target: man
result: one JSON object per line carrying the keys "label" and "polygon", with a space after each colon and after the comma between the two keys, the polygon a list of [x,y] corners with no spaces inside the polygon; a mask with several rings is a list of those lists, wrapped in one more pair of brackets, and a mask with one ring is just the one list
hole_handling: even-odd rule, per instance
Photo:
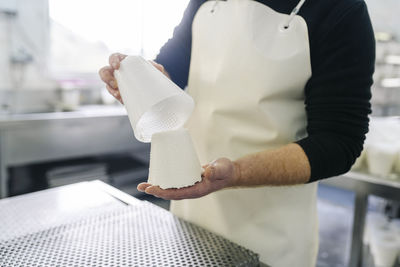
{"label": "man", "polygon": [[[165,199],[180,200],[171,202],[171,211],[179,216],[202,226],[259,253],[262,261],[272,266],[315,266],[318,242],[317,233],[316,191],[318,180],[347,172],[361,152],[368,127],[369,102],[375,56],[374,36],[366,6],[362,0],[265,0],[261,1],[243,0],[214,1],[192,0],[173,36],[162,48],[153,64],[182,88],[187,87],[187,92],[195,99],[196,107],[187,126],[191,134],[200,159],[205,165],[202,181],[192,187],[163,190],[156,186],[144,183],[138,186],[139,190]],[[125,55],[115,54],[110,57],[110,65],[99,72],[108,89],[117,99],[121,100],[113,73]]]}

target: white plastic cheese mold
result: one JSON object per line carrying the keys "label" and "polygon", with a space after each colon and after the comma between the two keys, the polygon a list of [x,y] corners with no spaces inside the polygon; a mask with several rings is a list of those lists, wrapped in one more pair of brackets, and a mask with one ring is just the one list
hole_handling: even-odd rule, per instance
{"label": "white plastic cheese mold", "polygon": [[142,142],[150,142],[153,134],[159,132],[177,129],[182,127],[191,114],[194,108],[194,102],[191,97],[151,64],[151,63],[139,56],[129,56],[122,61],[119,70],[114,71],[114,75],[117,80],[122,99],[127,110],[129,119],[134,132],[135,137]]}

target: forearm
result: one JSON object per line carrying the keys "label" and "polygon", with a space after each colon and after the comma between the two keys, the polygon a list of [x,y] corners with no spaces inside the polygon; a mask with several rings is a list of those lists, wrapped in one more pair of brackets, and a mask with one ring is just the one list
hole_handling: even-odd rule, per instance
{"label": "forearm", "polygon": [[177,189],[175,188],[163,190],[158,186],[147,183],[142,183],[138,186],[138,190],[150,194],[166,199],[173,200],[196,198],[204,196],[208,194],[225,188],[238,187],[250,187],[268,185],[287,185],[302,184],[306,183],[309,179],[311,171],[307,156],[298,144],[290,144],[278,149],[265,151],[245,156],[233,162],[226,158],[220,158],[208,164],[202,176],[202,181],[192,186]]}
{"label": "forearm", "polygon": [[234,162],[238,174],[233,183],[233,186],[246,187],[268,185],[285,185],[304,184],[309,180],[311,173],[310,165],[307,157],[302,148],[296,144],[289,144],[280,148],[272,150],[268,150],[245,156],[239,159]]}

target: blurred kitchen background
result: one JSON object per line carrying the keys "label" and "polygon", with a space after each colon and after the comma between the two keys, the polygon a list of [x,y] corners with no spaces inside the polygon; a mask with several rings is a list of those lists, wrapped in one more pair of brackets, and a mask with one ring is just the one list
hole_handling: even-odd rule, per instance
{"label": "blurred kitchen background", "polygon": [[135,183],[146,178],[149,152],[149,146],[137,142],[133,136],[123,107],[109,95],[98,76],[98,69],[108,64],[108,56],[115,51],[127,54],[141,55],[150,59],[154,58],[163,44],[172,34],[174,26],[178,24],[187,5],[187,0],[162,1],[152,0],[82,1],[36,0],[0,0],[0,91],[0,133],[2,177],[2,194],[10,196],[84,180],[100,178],[120,187],[133,194],[137,194]]}
{"label": "blurred kitchen background", "polygon": [[[189,0],[0,0],[0,183],[1,197],[13,196],[77,182],[98,179],[106,182],[138,198],[148,200],[168,209],[168,202],[146,196],[136,191],[136,185],[148,178],[149,145],[138,142],[134,137],[124,108],[109,95],[98,76],[98,70],[108,63],[108,56],[114,52],[141,55],[149,59],[154,58],[163,44],[172,34],[174,28],[179,22]],[[364,152],[346,178],[353,183],[353,187],[321,182],[319,189],[320,237],[321,243],[317,266],[347,266],[356,257],[361,256],[364,266],[391,266],[391,262],[383,262],[391,257],[395,241],[398,255],[400,248],[399,192],[400,188],[400,92],[400,0],[366,0],[374,26],[377,44],[376,70],[374,80],[372,104],[371,129],[367,139]],[[363,247],[354,248],[357,229],[363,226],[363,219],[367,220]],[[363,205],[363,201],[355,202],[360,194],[367,198],[368,215],[360,214],[361,221],[355,219],[354,214],[360,215],[358,205]],[[396,241],[384,240],[386,235],[396,236]]]}

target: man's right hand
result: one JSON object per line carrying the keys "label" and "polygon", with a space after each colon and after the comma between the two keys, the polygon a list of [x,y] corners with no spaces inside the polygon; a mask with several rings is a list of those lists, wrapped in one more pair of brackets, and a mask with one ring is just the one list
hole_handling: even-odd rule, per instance
{"label": "man's right hand", "polygon": [[[114,96],[117,100],[123,103],[121,96],[119,91],[117,82],[114,76],[114,70],[115,70],[119,69],[121,61],[128,56],[123,54],[117,53],[113,53],[109,58],[109,65],[104,67],[99,70],[99,74],[102,81],[106,83],[106,87],[110,94]],[[157,63],[153,61],[150,61],[150,63],[165,75],[169,78],[169,76],[162,65]],[[133,72],[132,75],[136,75]]]}

